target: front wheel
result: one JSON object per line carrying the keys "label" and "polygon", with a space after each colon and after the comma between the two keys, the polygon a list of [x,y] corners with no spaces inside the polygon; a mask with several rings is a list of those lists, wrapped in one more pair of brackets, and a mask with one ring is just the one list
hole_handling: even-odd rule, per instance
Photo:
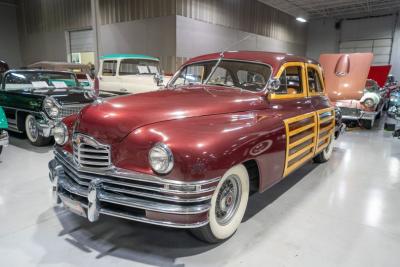
{"label": "front wheel", "polygon": [[42,146],[47,145],[51,142],[51,137],[44,137],[39,134],[39,130],[38,127],[37,122],[34,116],[30,115],[28,115],[25,120],[25,129],[26,135],[30,142],[35,146]]}
{"label": "front wheel", "polygon": [[330,138],[328,146],[321,151],[318,155],[313,158],[314,162],[318,163],[322,163],[327,162],[330,158],[332,154],[334,145],[334,140],[335,136],[333,133]]}
{"label": "front wheel", "polygon": [[244,165],[240,164],[233,167],[226,172],[218,184],[211,200],[211,206],[209,212],[209,224],[199,228],[191,229],[192,233],[198,238],[209,243],[217,243],[229,238],[236,232],[243,218],[247,206],[249,195],[249,176],[247,170]]}

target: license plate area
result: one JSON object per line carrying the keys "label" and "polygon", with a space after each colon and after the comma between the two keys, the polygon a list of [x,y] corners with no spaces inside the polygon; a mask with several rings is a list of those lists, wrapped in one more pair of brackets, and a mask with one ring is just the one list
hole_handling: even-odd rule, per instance
{"label": "license plate area", "polygon": [[60,196],[61,199],[65,207],[72,212],[80,216],[87,218],[87,215],[85,210],[82,206],[80,202],[63,196]]}

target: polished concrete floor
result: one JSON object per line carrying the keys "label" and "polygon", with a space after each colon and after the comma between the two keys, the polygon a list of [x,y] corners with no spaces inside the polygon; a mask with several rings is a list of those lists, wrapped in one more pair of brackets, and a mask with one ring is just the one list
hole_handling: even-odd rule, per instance
{"label": "polished concrete floor", "polygon": [[392,138],[390,134],[379,129],[369,130],[354,129],[343,136],[337,141],[333,157],[328,163],[320,165],[309,163],[263,194],[257,194],[251,198],[245,220],[234,237],[220,245],[208,245],[198,241],[185,231],[156,227],[103,216],[99,222],[91,223],[64,210],[51,208],[47,163],[52,157],[51,148],[33,148],[26,140],[16,137],[11,137],[11,145],[6,148],[0,159],[0,266],[238,266],[364,266],[400,266],[400,140]]}

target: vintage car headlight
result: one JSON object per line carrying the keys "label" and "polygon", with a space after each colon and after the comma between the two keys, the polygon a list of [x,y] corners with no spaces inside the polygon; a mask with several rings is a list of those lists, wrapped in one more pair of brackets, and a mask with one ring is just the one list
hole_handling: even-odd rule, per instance
{"label": "vintage car headlight", "polygon": [[68,129],[66,125],[63,122],[59,122],[53,129],[53,134],[55,141],[58,145],[63,145],[67,143],[68,139]]}
{"label": "vintage car headlight", "polygon": [[158,143],[150,149],[149,154],[149,161],[150,165],[154,171],[161,174],[165,174],[171,171],[173,167],[174,163],[173,155],[171,151],[168,147],[168,146],[162,143]]}
{"label": "vintage car headlight", "polygon": [[57,117],[59,113],[59,109],[55,103],[51,98],[46,98],[44,101],[43,106],[46,112],[49,116],[49,117],[54,119],[55,118]]}
{"label": "vintage car headlight", "polygon": [[364,101],[364,105],[369,108],[372,108],[375,104],[374,100],[370,98],[368,98]]}

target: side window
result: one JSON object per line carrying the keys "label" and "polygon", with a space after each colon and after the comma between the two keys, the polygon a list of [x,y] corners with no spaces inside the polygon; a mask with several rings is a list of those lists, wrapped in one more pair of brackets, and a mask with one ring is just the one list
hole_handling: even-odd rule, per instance
{"label": "side window", "polygon": [[300,66],[290,66],[285,69],[282,73],[279,79],[280,79],[280,88],[274,93],[278,94],[299,94],[303,93],[302,78],[302,67]]}
{"label": "side window", "polygon": [[222,67],[218,67],[210,78],[209,83],[210,84],[222,85],[233,86],[233,80],[227,69],[226,69]]}
{"label": "side window", "polygon": [[116,74],[117,65],[117,61],[115,60],[110,60],[106,61],[103,61],[102,70],[102,75],[105,76],[115,76]]}
{"label": "side window", "polygon": [[193,65],[187,67],[181,72],[179,76],[176,80],[174,84],[176,85],[180,85],[197,84],[202,83],[203,76],[204,70],[204,66],[200,65]]}
{"label": "side window", "polygon": [[313,68],[307,68],[308,84],[310,94],[311,93],[319,93],[323,92],[323,88],[322,83],[319,76],[318,71]]}

